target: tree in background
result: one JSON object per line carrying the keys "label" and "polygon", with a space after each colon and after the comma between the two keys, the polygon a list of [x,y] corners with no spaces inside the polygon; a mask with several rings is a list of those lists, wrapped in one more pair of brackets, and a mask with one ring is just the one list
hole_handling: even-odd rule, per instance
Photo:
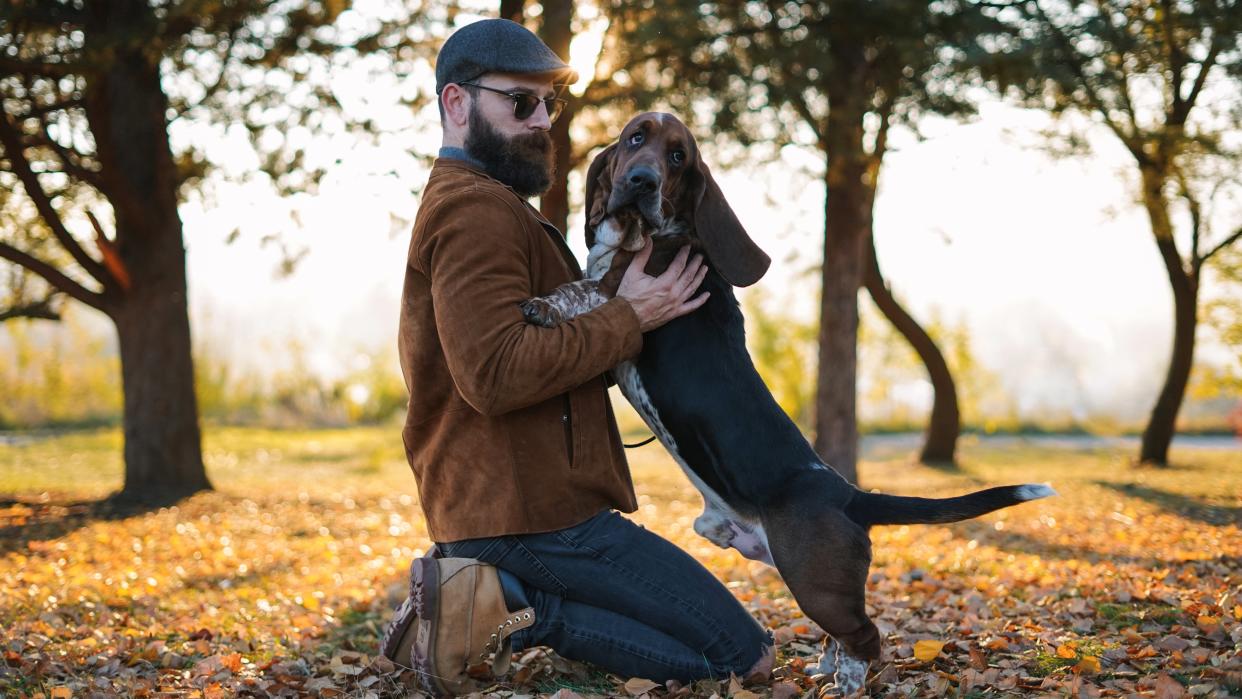
{"label": "tree in background", "polygon": [[[203,466],[186,297],[185,247],[178,203],[201,191],[215,167],[190,138],[170,139],[170,124],[222,133],[233,126],[245,127],[260,167],[255,175],[283,192],[312,189],[322,171],[307,162],[305,147],[311,133],[366,132],[371,125],[348,123],[329,84],[329,71],[341,61],[384,49],[391,58],[386,70],[401,70],[430,50],[412,12],[392,10],[395,16],[366,20],[353,16],[348,30],[334,24],[349,7],[348,0],[312,0],[275,4],[258,0],[114,0],[85,3],[53,0],[0,5],[0,259],[10,262],[5,314],[38,317],[58,316],[59,294],[104,313],[115,325],[119,344],[124,402],[125,476],[121,500],[170,501],[210,486]],[[451,24],[452,10],[436,20]]]}
{"label": "tree in background", "polygon": [[983,2],[978,5],[1012,28],[1007,50],[1036,68],[1036,75],[1020,84],[1020,96],[1027,105],[1046,109],[1058,115],[1074,111],[1102,124],[1126,147],[1137,171],[1141,201],[1172,290],[1174,305],[1174,328],[1171,357],[1166,376],[1142,436],[1139,460],[1165,466],[1193,363],[1204,266],[1242,238],[1242,228],[1214,235],[1204,207],[1224,178],[1232,178],[1242,160],[1236,141],[1242,121],[1242,4],[1232,0],[1177,2],[1170,0],[1113,0],[1089,3],[1022,1],[1014,2]]}
{"label": "tree in background", "polygon": [[[826,159],[822,175],[826,189],[824,246],[815,427],[817,452],[851,480],[856,480],[857,441],[856,396],[858,292],[865,284],[887,316],[920,353],[938,393],[923,458],[952,461],[960,422],[953,379],[935,344],[891,294],[872,255],[872,209],[890,129],[896,125],[913,126],[924,113],[963,116],[974,112],[966,93],[974,61],[988,56],[976,40],[995,24],[972,6],[909,0],[792,2],[779,4],[742,0],[703,4],[688,0],[662,5],[658,12],[640,12],[627,6],[614,8],[613,22],[622,22],[623,46],[639,47],[654,57],[626,76],[698,121],[699,133],[735,135],[743,144],[813,147]],[[621,62],[637,66],[639,62],[623,57]]]}
{"label": "tree in background", "polygon": [[[540,212],[567,237],[570,207],[569,175],[586,163],[592,152],[608,144],[633,113],[620,106],[637,104],[644,94],[643,87],[632,83],[620,84],[612,79],[616,71],[625,72],[626,66],[606,57],[619,55],[606,49],[603,64],[588,81],[581,95],[571,98],[550,132],[556,152],[555,170],[550,189],[540,197]],[[562,60],[569,61],[571,44],[580,19],[571,0],[549,0],[529,5],[538,8],[538,12],[528,11],[525,0],[501,0],[500,17],[532,25],[537,34]],[[619,40],[611,23],[606,30],[605,42],[615,44]],[[625,7],[618,11],[635,12],[635,8]],[[637,60],[645,60],[645,55],[640,53]]]}

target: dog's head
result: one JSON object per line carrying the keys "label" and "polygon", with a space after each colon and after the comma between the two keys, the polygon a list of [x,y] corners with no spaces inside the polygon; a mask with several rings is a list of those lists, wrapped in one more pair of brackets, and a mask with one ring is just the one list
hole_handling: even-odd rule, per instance
{"label": "dog's head", "polygon": [[678,117],[663,113],[642,113],[631,120],[624,128],[617,142],[607,147],[593,160],[586,177],[586,243],[593,248],[598,240],[612,248],[634,251],[643,248],[645,234],[684,232],[700,241],[713,268],[730,284],[741,287],[755,283],[766,272],[771,260],[751,239],[724,198],[700,154],[695,139]]}

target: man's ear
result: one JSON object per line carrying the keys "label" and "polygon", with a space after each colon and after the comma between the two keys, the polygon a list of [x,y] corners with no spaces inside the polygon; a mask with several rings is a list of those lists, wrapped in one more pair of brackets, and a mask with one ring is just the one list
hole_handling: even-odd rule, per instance
{"label": "man's ear", "polygon": [[593,248],[595,237],[594,232],[607,213],[607,204],[612,188],[612,162],[616,147],[616,143],[607,147],[594,158],[587,172],[586,181],[585,207],[586,211],[585,234],[587,249]]}
{"label": "man's ear", "polygon": [[747,287],[759,280],[770,266],[770,258],[751,239],[727,202],[702,158],[698,156],[692,186],[694,205],[694,224],[696,236],[703,242],[710,264],[727,282],[736,287]]}
{"label": "man's ear", "polygon": [[466,89],[454,82],[444,86],[440,95],[438,96],[446,118],[459,128],[464,128],[468,122],[472,96]]}

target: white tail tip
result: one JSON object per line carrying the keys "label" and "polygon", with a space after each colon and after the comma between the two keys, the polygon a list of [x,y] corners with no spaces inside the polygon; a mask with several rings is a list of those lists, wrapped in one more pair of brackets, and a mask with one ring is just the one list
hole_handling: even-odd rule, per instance
{"label": "white tail tip", "polygon": [[1048,485],[1040,484],[1028,484],[1017,487],[1015,495],[1019,500],[1028,501],[1057,495],[1056,491]]}

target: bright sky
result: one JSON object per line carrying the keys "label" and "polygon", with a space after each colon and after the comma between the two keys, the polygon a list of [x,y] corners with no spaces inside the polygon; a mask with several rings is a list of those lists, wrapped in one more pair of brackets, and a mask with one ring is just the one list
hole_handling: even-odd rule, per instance
{"label": "bright sky", "polygon": [[[891,284],[918,317],[968,323],[979,359],[998,373],[1023,408],[1142,416],[1154,395],[1167,357],[1171,323],[1170,292],[1142,211],[1134,203],[1124,175],[1125,155],[1103,138],[1096,158],[1089,160],[1053,160],[1038,148],[1032,132],[1040,116],[994,104],[974,124],[929,123],[930,139],[908,142],[887,157],[877,207],[876,228],[880,262]],[[412,182],[368,174],[384,153],[362,150],[352,153],[326,181],[319,195],[297,202],[302,228],[290,226],[288,205],[251,190],[225,192],[213,213],[185,210],[195,332],[215,347],[248,362],[268,362],[293,337],[305,344],[312,367],[328,376],[348,371],[358,354],[395,347],[396,320],[409,229],[417,204],[408,191],[422,185],[422,172]],[[822,255],[823,188],[815,179],[797,173],[819,165],[812,155],[791,150],[778,165],[720,173],[721,186],[747,228],[777,262],[760,285],[785,309],[809,317],[814,312],[816,276],[805,274]],[[289,244],[309,249],[292,277],[274,278],[279,249],[259,243],[262,233],[283,230]],[[584,259],[580,218],[574,215],[569,238]],[[233,244],[224,241],[237,224],[244,232]]]}
{"label": "bright sky", "polygon": [[[1079,415],[1107,412],[1123,419],[1139,419],[1148,411],[1163,375],[1171,337],[1171,295],[1147,223],[1129,184],[1128,158],[1107,134],[1093,131],[1096,154],[1092,159],[1056,160],[1045,153],[1035,133],[1047,117],[992,102],[974,123],[924,122],[925,141],[896,135],[885,163],[876,210],[876,233],[881,265],[895,290],[917,317],[967,323],[978,359],[999,375],[1024,410]],[[393,351],[408,234],[426,171],[412,163],[408,153],[434,154],[440,135],[434,106],[413,118],[384,104],[384,97],[432,80],[429,71],[387,84],[369,83],[362,72],[335,76],[345,104],[367,102],[398,135],[378,149],[339,142],[322,145],[321,159],[339,159],[318,193],[281,201],[260,187],[222,186],[213,207],[183,206],[195,338],[238,362],[256,367],[279,365],[291,338],[305,346],[311,368],[326,376],[340,375],[365,360],[359,355]],[[716,172],[723,190],[754,238],[774,257],[774,268],[760,284],[779,309],[809,317],[814,313],[817,274],[806,274],[822,257],[824,191],[812,173],[822,167],[816,154],[787,149],[778,164]],[[280,247],[260,240],[278,232],[287,246],[308,250],[292,277],[275,276]],[[228,139],[210,144],[210,153],[237,174],[254,167]],[[598,34],[587,33],[571,47],[575,66],[586,75],[599,45]],[[580,216],[571,217],[570,243],[584,260]],[[1227,357],[1224,348],[1204,347],[1200,357]],[[570,180],[576,197],[581,197],[581,175]]]}

